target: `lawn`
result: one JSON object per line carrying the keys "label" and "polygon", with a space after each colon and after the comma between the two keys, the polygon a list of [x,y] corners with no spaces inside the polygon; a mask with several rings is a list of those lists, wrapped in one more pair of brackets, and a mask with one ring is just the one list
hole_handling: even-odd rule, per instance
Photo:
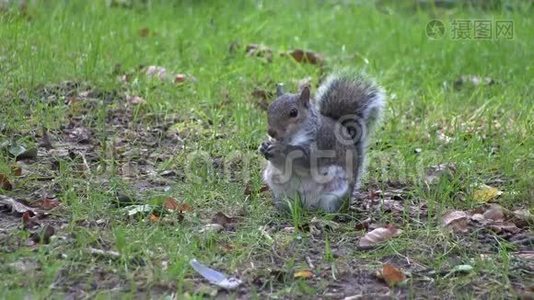
{"label": "lawn", "polygon": [[[534,79],[534,3],[530,1],[429,1],[120,1],[34,1],[0,4],[0,298],[158,298],[199,299],[208,297],[357,299],[361,297],[424,298],[497,298],[534,297]],[[293,92],[304,80],[315,89],[329,72],[347,67],[363,71],[378,81],[388,93],[386,114],[370,145],[369,165],[358,199],[336,214],[295,210],[288,214],[276,210],[260,178],[265,159],[256,151],[267,132],[266,105],[273,100],[276,83],[282,82]],[[244,281],[239,287],[230,291],[209,283],[190,267],[191,259]],[[361,247],[361,239],[376,228],[396,229],[399,234],[371,247]],[[292,58],[300,50],[308,51],[311,61]],[[386,270],[398,272],[394,280]]]}

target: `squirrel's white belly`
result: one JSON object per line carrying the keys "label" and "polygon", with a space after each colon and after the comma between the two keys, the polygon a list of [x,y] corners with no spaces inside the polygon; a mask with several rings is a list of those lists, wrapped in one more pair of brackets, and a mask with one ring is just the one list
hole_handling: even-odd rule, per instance
{"label": "squirrel's white belly", "polygon": [[328,211],[335,211],[343,200],[349,195],[349,185],[347,175],[343,168],[339,166],[333,166],[323,167],[311,174],[295,174],[285,173],[270,163],[269,162],[263,173],[264,180],[269,186],[272,191],[275,202],[300,199],[306,208],[322,208]]}

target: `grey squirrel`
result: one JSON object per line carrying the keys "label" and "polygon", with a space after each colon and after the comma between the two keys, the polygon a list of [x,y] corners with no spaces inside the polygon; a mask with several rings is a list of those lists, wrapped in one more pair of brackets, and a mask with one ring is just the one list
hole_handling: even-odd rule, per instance
{"label": "grey squirrel", "polygon": [[268,161],[262,177],[273,193],[274,204],[280,208],[287,208],[289,201],[300,200],[306,209],[321,209],[327,212],[334,212],[339,210],[345,200],[349,198],[359,187],[365,164],[366,151],[370,135],[380,118],[385,105],[385,94],[382,88],[364,76],[347,70],[331,74],[319,88],[312,103],[309,86],[303,86],[297,94],[285,93],[281,84],[277,88],[277,99],[268,107],[268,134],[270,138],[262,143],[259,150]]}

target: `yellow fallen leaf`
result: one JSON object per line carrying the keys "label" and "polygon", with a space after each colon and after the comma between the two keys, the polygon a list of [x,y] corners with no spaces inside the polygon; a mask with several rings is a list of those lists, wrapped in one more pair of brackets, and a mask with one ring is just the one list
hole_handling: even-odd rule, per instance
{"label": "yellow fallen leaf", "polygon": [[312,271],[308,270],[301,270],[294,273],[294,278],[299,279],[308,279],[313,277],[313,275]]}
{"label": "yellow fallen leaf", "polygon": [[482,185],[478,187],[478,189],[474,191],[473,196],[474,200],[481,203],[485,203],[490,201],[496,198],[503,193],[503,192],[494,187],[493,187],[486,185]]}

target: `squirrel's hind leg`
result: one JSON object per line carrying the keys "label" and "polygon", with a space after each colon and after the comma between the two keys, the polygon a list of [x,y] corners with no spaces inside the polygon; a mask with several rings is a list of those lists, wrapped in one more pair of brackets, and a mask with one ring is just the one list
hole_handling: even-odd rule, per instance
{"label": "squirrel's hind leg", "polygon": [[268,185],[272,193],[274,203],[277,208],[281,210],[289,210],[287,199],[293,199],[298,193],[298,186],[295,186],[295,183],[291,176],[289,176],[269,162],[263,172],[263,178],[264,182]]}
{"label": "squirrel's hind leg", "polygon": [[344,201],[349,197],[350,193],[350,185],[347,177],[345,171],[341,167],[337,166],[331,166],[328,170],[329,175],[333,177],[328,183],[324,183],[322,192],[319,196],[319,204],[320,208],[327,212],[334,212],[338,211],[341,207]]}

